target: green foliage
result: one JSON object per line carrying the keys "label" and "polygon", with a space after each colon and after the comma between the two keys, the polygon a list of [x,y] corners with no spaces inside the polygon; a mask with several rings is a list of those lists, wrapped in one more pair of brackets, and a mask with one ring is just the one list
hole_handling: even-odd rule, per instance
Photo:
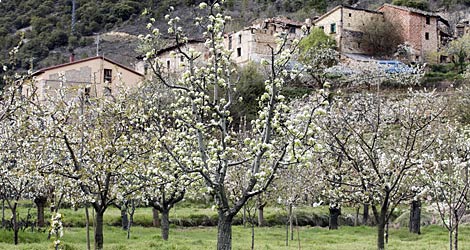
{"label": "green foliage", "polygon": [[447,44],[445,51],[446,52],[448,56],[450,56],[453,63],[460,74],[464,72],[466,64],[466,61],[470,59],[470,34],[466,34],[466,35],[454,40]]}
{"label": "green foliage", "polygon": [[235,124],[239,124],[241,118],[246,119],[248,126],[251,120],[255,118],[258,111],[259,106],[258,101],[259,97],[263,94],[264,90],[264,76],[258,71],[258,67],[255,63],[250,63],[242,68],[241,69],[239,75],[239,81],[236,87],[238,91],[238,97],[242,97],[242,101],[238,101],[236,105],[234,105],[231,111],[234,115],[234,120]]}
{"label": "green foliage", "polygon": [[301,55],[311,49],[316,49],[321,47],[325,47],[334,48],[336,45],[336,41],[331,37],[326,34],[325,33],[322,29],[314,27],[310,30],[310,34],[300,42],[299,46]]}
{"label": "green foliage", "polygon": [[427,11],[429,10],[429,6],[428,1],[420,0],[393,0],[392,3],[392,4],[402,6],[410,7],[418,9]]}

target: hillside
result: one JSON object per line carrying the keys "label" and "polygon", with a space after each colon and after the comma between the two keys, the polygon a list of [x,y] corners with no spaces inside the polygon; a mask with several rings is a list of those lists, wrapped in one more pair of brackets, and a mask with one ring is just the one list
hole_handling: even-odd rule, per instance
{"label": "hillside", "polygon": [[[189,20],[194,5],[198,4],[201,0],[99,0],[95,1],[75,0],[76,6],[75,24],[72,32],[72,0],[2,0],[0,4],[0,62],[4,63],[8,57],[8,51],[18,43],[22,31],[25,35],[25,43],[20,49],[17,69],[39,68],[67,61],[69,50],[73,48],[78,58],[89,56],[96,54],[96,47],[95,43],[97,34],[101,34],[100,45],[100,53],[129,65],[134,61],[137,44],[136,35],[146,32],[145,27],[146,19],[139,14],[145,9],[151,10],[152,15],[157,19],[163,28],[165,23],[163,17],[171,3],[181,15],[186,26],[192,23]],[[259,18],[283,15],[300,20],[320,15],[330,8],[339,4],[351,5],[364,8],[375,8],[384,2],[392,2],[388,0],[338,0],[332,1],[318,0],[226,0],[226,7],[228,14],[232,16],[234,21],[229,25],[229,29],[236,30]],[[448,19],[459,19],[469,14],[470,0],[434,0],[429,2],[420,0],[394,0],[394,3],[411,6],[428,10],[441,11]],[[115,31],[129,34],[129,36],[116,35]]]}

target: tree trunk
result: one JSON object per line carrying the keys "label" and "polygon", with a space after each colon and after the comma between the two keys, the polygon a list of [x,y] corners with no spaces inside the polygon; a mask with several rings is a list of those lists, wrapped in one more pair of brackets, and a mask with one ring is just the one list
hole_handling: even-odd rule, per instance
{"label": "tree trunk", "polygon": [[449,250],[453,250],[453,231],[449,231]]}
{"label": "tree trunk", "polygon": [[363,209],[363,219],[362,223],[363,225],[367,225],[368,224],[369,216],[369,206],[368,204],[364,204]]}
{"label": "tree trunk", "polygon": [[341,209],[336,207],[330,207],[329,210],[329,215],[330,213],[329,220],[329,230],[337,230],[339,225],[338,220],[341,213]]}
{"label": "tree trunk", "polygon": [[385,229],[385,243],[388,244],[389,234],[389,224],[387,221]]}
{"label": "tree trunk", "polygon": [[459,227],[458,221],[457,223],[456,221],[454,232],[454,250],[458,250],[458,237],[459,231],[458,233]]}
{"label": "tree trunk", "polygon": [[384,250],[385,248],[385,218],[382,216],[380,216],[379,221],[377,224],[377,229],[378,227],[377,233],[378,231],[377,246],[378,250]]}
{"label": "tree trunk", "polygon": [[157,209],[153,207],[152,209],[153,221],[153,226],[156,227],[160,227],[160,224],[159,213]]}
{"label": "tree trunk", "polygon": [[421,220],[420,222],[421,212],[421,204],[420,200],[413,200],[411,204],[410,211],[409,230],[411,233],[420,234],[420,226]]}
{"label": "tree trunk", "polygon": [[133,224],[133,220],[135,211],[135,204],[134,200],[131,200],[131,208],[129,213],[129,217],[127,229],[127,239],[130,239],[131,228]]}
{"label": "tree trunk", "polygon": [[233,216],[229,215],[231,216],[224,215],[223,211],[219,211],[218,225],[217,246],[217,250],[231,250],[232,234],[232,226]]}
{"label": "tree trunk", "polygon": [[261,227],[265,225],[264,214],[264,205],[260,205],[259,207],[258,205],[258,226]]}
{"label": "tree trunk", "polygon": [[47,197],[43,196],[40,196],[34,199],[34,203],[36,204],[37,210],[37,226],[39,227],[43,227],[45,226],[44,209],[47,202]]}
{"label": "tree trunk", "polygon": [[168,240],[169,234],[169,209],[162,209],[161,212],[161,229],[162,239],[166,241]]}
{"label": "tree trunk", "polygon": [[104,212],[96,209],[95,207],[95,220],[94,227],[95,225],[94,236],[94,246],[95,250],[102,250],[103,248],[104,241],[103,228],[103,220]]}
{"label": "tree trunk", "polygon": [[357,207],[356,210],[354,225],[354,226],[358,226],[359,224],[359,219],[360,207]]}
{"label": "tree trunk", "polygon": [[121,220],[122,230],[123,230],[127,231],[128,227],[129,221],[127,213],[127,207],[125,203],[123,202],[120,209],[121,211]]}
{"label": "tree trunk", "polygon": [[289,220],[290,236],[291,240],[295,239],[293,237],[293,210],[292,212],[293,207],[291,203],[289,206]]}
{"label": "tree trunk", "polygon": [[17,208],[16,210],[17,205],[16,202],[13,206],[12,211],[12,223],[14,234],[14,243],[16,246],[19,242],[18,238],[19,228],[17,214]]}

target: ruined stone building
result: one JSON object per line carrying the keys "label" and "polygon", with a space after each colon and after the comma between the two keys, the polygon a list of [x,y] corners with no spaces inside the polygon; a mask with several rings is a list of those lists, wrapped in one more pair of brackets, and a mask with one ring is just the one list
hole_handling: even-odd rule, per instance
{"label": "ruined stone building", "polygon": [[470,20],[468,20],[464,19],[466,20],[461,20],[456,26],[456,28],[455,33],[456,37],[461,37],[465,35],[470,35]]}
{"label": "ruined stone building", "polygon": [[143,75],[132,69],[102,56],[97,56],[75,61],[72,55],[70,62],[46,68],[41,69],[33,73],[35,90],[28,88],[23,88],[23,94],[30,95],[32,91],[36,91],[39,101],[56,95],[56,91],[63,86],[66,94],[66,99],[72,99],[76,97],[81,93],[90,97],[97,96],[110,95],[115,91],[118,86],[122,84],[127,87],[131,88],[139,85],[143,80]]}
{"label": "ruined stone building", "polygon": [[[171,45],[164,48],[156,52],[156,57],[158,58],[161,72],[169,74],[175,74],[183,72],[189,68],[189,65],[185,57],[180,51],[189,55],[189,51],[196,51],[202,54],[196,59],[196,63],[203,61],[208,59],[209,55],[207,47],[204,44],[204,39],[192,39],[183,45]],[[136,70],[146,75],[151,75],[151,70],[152,65],[144,61],[140,61],[136,66]]]}
{"label": "ruined stone building", "polygon": [[424,11],[418,9],[388,4],[384,4],[377,10],[384,13],[384,18],[388,21],[398,26],[398,30],[400,30],[404,41],[411,45],[414,51],[415,61],[426,61],[432,54],[436,52],[444,45],[447,34],[445,33],[439,28],[442,23],[445,26],[449,26],[448,22],[435,13]]}
{"label": "ruined stone building", "polygon": [[368,27],[370,23],[384,22],[384,15],[380,12],[369,10],[343,6],[339,5],[318,18],[314,20],[314,26],[323,30],[328,35],[334,37],[339,51],[343,53],[364,54],[370,54],[372,53],[370,45],[364,43],[362,38],[365,27]]}
{"label": "ruined stone building", "polygon": [[251,61],[258,62],[263,58],[267,59],[271,54],[271,48],[276,48],[276,37],[278,33],[283,33],[287,34],[289,40],[291,41],[296,38],[300,38],[303,34],[302,27],[304,25],[310,25],[308,20],[304,23],[281,17],[271,18],[255,22],[250,26],[239,31],[227,34],[224,42],[227,49],[232,50],[232,60],[237,64],[242,66]]}
{"label": "ruined stone building", "polygon": [[329,11],[314,21],[314,26],[324,29],[325,33],[334,37],[337,43],[338,48],[341,53],[368,54],[373,56],[373,50],[370,43],[365,45],[362,38],[367,31],[364,27],[372,28],[374,23],[378,26],[384,24],[393,25],[394,30],[399,34],[390,34],[390,37],[399,35],[402,43],[406,43],[410,45],[413,52],[414,61],[424,61],[429,59],[431,55],[439,50],[447,40],[445,38],[449,36],[440,26],[449,26],[448,22],[435,13],[423,11],[412,8],[388,4],[384,4],[375,11],[342,6],[338,6]]}

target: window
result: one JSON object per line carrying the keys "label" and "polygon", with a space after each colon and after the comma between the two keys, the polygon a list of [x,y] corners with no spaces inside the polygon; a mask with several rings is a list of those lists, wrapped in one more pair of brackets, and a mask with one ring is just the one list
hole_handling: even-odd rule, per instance
{"label": "window", "polygon": [[290,27],[289,29],[289,33],[294,33],[295,35],[296,31],[296,28],[294,27]]}
{"label": "window", "polygon": [[361,42],[358,42],[357,45],[358,48],[361,48]]}
{"label": "window", "polygon": [[239,34],[239,44],[243,43],[242,42],[242,36],[243,35]]}
{"label": "window", "polygon": [[104,82],[106,82],[111,83],[112,81],[112,70],[110,69],[104,69]]}
{"label": "window", "polygon": [[180,56],[180,62],[184,62],[184,56]]}
{"label": "window", "polygon": [[241,57],[241,48],[237,48],[237,56],[240,57]]}
{"label": "window", "polygon": [[167,69],[169,70],[171,65],[170,62],[170,60],[168,60],[167,63]]}
{"label": "window", "polygon": [[429,40],[429,33],[427,32],[425,32],[425,40]]}
{"label": "window", "polygon": [[332,23],[330,26],[330,33],[336,33],[336,23]]}
{"label": "window", "polygon": [[349,13],[348,16],[351,17],[352,15],[352,13]]}
{"label": "window", "polygon": [[229,50],[233,49],[232,48],[232,36],[229,36],[228,47]]}
{"label": "window", "polygon": [[430,22],[430,16],[426,16],[426,24],[428,24],[429,26]]}
{"label": "window", "polygon": [[90,96],[91,91],[91,87],[85,87],[84,92],[84,96],[87,98],[91,97]]}

